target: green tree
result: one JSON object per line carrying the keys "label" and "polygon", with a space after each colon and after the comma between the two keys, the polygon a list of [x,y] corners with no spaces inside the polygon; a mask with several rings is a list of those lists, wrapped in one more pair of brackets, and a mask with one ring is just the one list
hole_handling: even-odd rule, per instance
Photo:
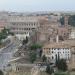
{"label": "green tree", "polygon": [[13,35],[14,35],[14,33],[9,31],[11,30],[9,29],[4,28],[1,32],[2,33],[6,35],[10,35],[8,34]]}
{"label": "green tree", "polygon": [[22,44],[24,45],[28,43],[28,37],[26,35],[26,39],[23,40]]}
{"label": "green tree", "polygon": [[42,57],[42,61],[45,62],[46,62],[47,58],[44,54]]}
{"label": "green tree", "polygon": [[58,56],[56,53],[56,58],[55,65],[58,66],[58,63],[60,59],[59,53],[58,51]]}
{"label": "green tree", "polygon": [[41,49],[43,47],[39,44],[32,44],[30,47],[31,50]]}
{"label": "green tree", "polygon": [[53,72],[52,66],[51,68],[50,65],[47,65],[46,72],[51,75]]}
{"label": "green tree", "polygon": [[30,60],[33,64],[36,59],[36,53],[34,52],[30,52]]}
{"label": "green tree", "polygon": [[22,42],[23,46],[25,43],[25,38]]}
{"label": "green tree", "polygon": [[65,71],[67,71],[67,67],[66,60],[62,59],[61,58],[58,62],[57,68],[60,70]]}
{"label": "green tree", "polygon": [[0,75],[4,75],[2,71],[0,69]]}
{"label": "green tree", "polygon": [[7,34],[8,32],[9,31],[5,28],[0,32]]}
{"label": "green tree", "polygon": [[68,20],[68,24],[74,26],[75,26],[75,15],[71,15]]}
{"label": "green tree", "polygon": [[1,31],[0,36],[0,40],[7,38],[9,30],[5,28]]}
{"label": "green tree", "polygon": [[28,37],[26,35],[26,40],[25,42],[27,45],[28,41]]}
{"label": "green tree", "polygon": [[10,30],[5,28],[0,32],[0,45],[2,43],[2,39],[6,39],[10,32]]}
{"label": "green tree", "polygon": [[59,18],[61,19],[59,20],[62,26],[63,24],[64,26],[64,17],[61,17],[63,18]]}
{"label": "green tree", "polygon": [[2,45],[1,39],[0,41],[0,45]]}
{"label": "green tree", "polygon": [[57,67],[58,63],[58,58],[56,54],[56,59],[55,64]]}
{"label": "green tree", "polygon": [[6,34],[1,32],[0,35],[0,42],[3,38],[4,39],[8,36]]}
{"label": "green tree", "polygon": [[42,49],[40,49],[39,55],[41,58],[42,54]]}

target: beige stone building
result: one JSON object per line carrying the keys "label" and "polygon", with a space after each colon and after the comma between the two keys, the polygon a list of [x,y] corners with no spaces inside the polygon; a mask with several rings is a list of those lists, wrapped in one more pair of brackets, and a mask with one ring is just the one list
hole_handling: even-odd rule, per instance
{"label": "beige stone building", "polygon": [[[66,26],[67,22],[65,25],[62,26],[60,23],[59,21],[58,23],[58,18],[50,19],[50,21],[47,17],[40,20],[40,28],[39,26],[38,30],[35,31],[33,38],[34,41],[38,43],[39,42],[40,43],[53,42],[63,41],[68,39],[69,37],[70,32],[71,30],[69,26],[67,24]],[[35,37],[34,38],[34,36],[35,36]]]}
{"label": "beige stone building", "polygon": [[8,17],[9,27],[11,29],[11,33],[12,32],[16,34],[30,34],[32,31],[33,30],[37,28],[40,24],[39,25],[38,17],[34,16],[22,16],[18,15],[14,16],[15,15],[11,15]]}
{"label": "beige stone building", "polygon": [[75,70],[75,39],[72,39],[65,42],[68,43],[70,45],[71,49],[71,57],[69,65],[68,63],[69,70]]}
{"label": "beige stone building", "polygon": [[70,40],[66,40],[58,43],[48,43],[44,45],[42,49],[43,49],[43,55],[47,55],[46,56],[50,61],[50,63],[52,59],[55,59],[55,55],[59,53],[60,58],[63,58],[69,61],[70,62],[67,62],[69,70],[75,69],[75,39],[68,39]]}
{"label": "beige stone building", "polygon": [[[71,50],[68,44],[65,44],[61,42],[59,43],[49,43],[43,46],[43,55],[45,55],[49,61],[55,63],[56,57],[57,55],[57,58],[63,59],[67,59],[65,60],[69,61],[71,57]],[[59,57],[58,58],[58,56],[59,56]]]}

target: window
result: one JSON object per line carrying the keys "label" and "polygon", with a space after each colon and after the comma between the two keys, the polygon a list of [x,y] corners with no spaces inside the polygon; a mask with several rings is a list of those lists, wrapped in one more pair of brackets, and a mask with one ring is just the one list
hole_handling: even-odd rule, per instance
{"label": "window", "polygon": [[50,48],[49,49],[50,51]]}
{"label": "window", "polygon": [[30,27],[30,22],[29,25]]}
{"label": "window", "polygon": [[27,29],[28,31],[28,28]]}
{"label": "window", "polygon": [[50,50],[49,53],[51,52]]}
{"label": "window", "polygon": [[26,30],[26,28],[23,29]]}
{"label": "window", "polygon": [[53,54],[53,51],[52,52]]}
{"label": "window", "polygon": [[35,22],[34,25],[35,27]]}
{"label": "window", "polygon": [[53,55],[52,58],[53,59],[54,59]]}
{"label": "window", "polygon": [[54,48],[53,50],[55,50]]}
{"label": "window", "polygon": [[18,71],[21,69],[18,67],[15,69]]}
{"label": "window", "polygon": [[59,47],[58,50],[60,50]]}
{"label": "window", "polygon": [[30,28],[29,29],[30,31]]}

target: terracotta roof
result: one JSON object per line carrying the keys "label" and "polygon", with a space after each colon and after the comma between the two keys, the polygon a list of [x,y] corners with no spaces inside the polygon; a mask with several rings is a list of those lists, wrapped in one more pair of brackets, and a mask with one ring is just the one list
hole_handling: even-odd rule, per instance
{"label": "terracotta roof", "polygon": [[48,44],[43,47],[44,48],[68,48],[69,46],[62,43],[50,43],[52,44]]}
{"label": "terracotta roof", "polygon": [[75,40],[65,40],[65,41],[57,43],[49,43],[44,45],[43,48],[72,48],[70,47],[75,46]]}

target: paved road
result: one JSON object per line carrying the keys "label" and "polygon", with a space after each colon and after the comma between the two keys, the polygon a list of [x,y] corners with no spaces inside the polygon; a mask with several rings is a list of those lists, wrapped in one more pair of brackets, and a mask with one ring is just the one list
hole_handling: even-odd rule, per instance
{"label": "paved road", "polygon": [[0,52],[0,54],[3,53],[8,53],[13,51],[11,50],[15,48],[15,45],[13,43],[11,44],[5,48]]}
{"label": "paved road", "polygon": [[15,49],[19,46],[13,42],[14,43],[12,43],[0,52],[0,69],[4,70],[2,69],[5,68],[7,65],[9,60],[11,60],[15,51],[17,50]]}

